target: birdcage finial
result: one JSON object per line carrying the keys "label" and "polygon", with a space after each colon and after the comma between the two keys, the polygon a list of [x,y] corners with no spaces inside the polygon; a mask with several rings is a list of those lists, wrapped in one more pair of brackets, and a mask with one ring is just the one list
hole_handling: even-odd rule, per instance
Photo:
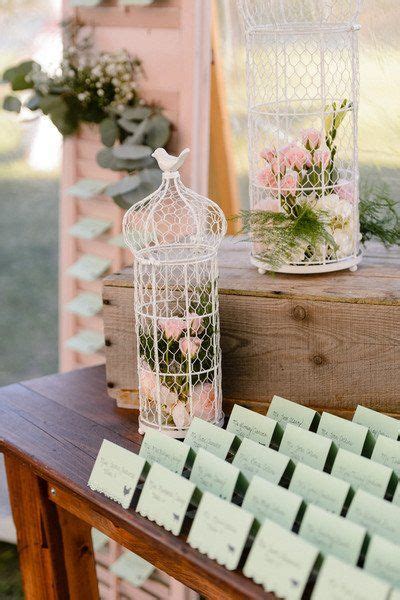
{"label": "birdcage finial", "polygon": [[155,150],[152,155],[156,160],[158,164],[161,171],[163,171],[163,175],[170,176],[171,174],[176,175],[183,164],[186,158],[190,151],[190,148],[185,148],[177,157],[169,154],[164,148],[160,147]]}

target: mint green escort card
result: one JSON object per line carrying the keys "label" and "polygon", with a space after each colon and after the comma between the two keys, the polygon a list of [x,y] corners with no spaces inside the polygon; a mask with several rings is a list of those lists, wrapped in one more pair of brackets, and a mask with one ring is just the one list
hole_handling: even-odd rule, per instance
{"label": "mint green escort card", "polygon": [[105,221],[100,219],[96,219],[89,217],[84,217],[74,224],[68,231],[69,234],[74,237],[79,239],[90,240],[95,238],[99,236],[108,230],[112,225],[112,221]]}
{"label": "mint green escort card", "polygon": [[331,471],[331,474],[348,482],[355,489],[361,488],[370,493],[382,498],[388,493],[393,493],[395,488],[397,479],[392,469],[364,457],[356,455],[341,448],[338,453]]}
{"label": "mint green escort card", "polygon": [[235,403],[227,425],[227,430],[235,434],[240,439],[247,438],[265,446],[269,446],[273,442],[278,443],[282,436],[282,428],[276,421],[272,419],[245,408]]}
{"label": "mint green escort card", "polygon": [[392,503],[393,501],[393,504],[400,507],[400,484],[399,482],[394,493]]}
{"label": "mint green escort card", "polygon": [[225,459],[231,447],[235,447],[237,444],[237,439],[234,433],[225,430],[195,416],[191,424],[184,440],[184,443],[188,445],[197,453],[199,448],[203,448],[220,458]]}
{"label": "mint green escort card", "polygon": [[107,270],[111,267],[112,262],[110,259],[101,257],[96,255],[86,254],[80,257],[76,262],[67,269],[67,274],[81,280],[89,282],[94,281],[104,275]]}
{"label": "mint green escort card", "polygon": [[390,586],[381,580],[367,573],[363,570],[359,568],[351,566],[333,556],[328,556],[324,561],[311,597],[312,600],[388,600]]}
{"label": "mint green escort card", "polygon": [[281,426],[284,429],[288,423],[292,424],[307,430],[315,430],[317,426],[320,416],[316,411],[310,408],[275,395],[272,400],[267,412],[267,416],[277,421]]}
{"label": "mint green escort card", "polygon": [[264,447],[257,443],[245,438],[242,442],[233,459],[232,464],[239,468],[249,482],[253,476],[257,475],[273,483],[278,484],[284,476],[290,477],[294,469],[294,464],[290,458],[270,448]]}
{"label": "mint green escort card", "polygon": [[318,559],[318,549],[301,538],[267,519],[258,532],[253,544],[246,562],[243,568],[243,573],[257,583],[262,585],[266,591],[273,592],[280,598],[287,600],[300,600],[302,596],[311,572]]}
{"label": "mint green escort card", "polygon": [[388,600],[400,600],[400,589],[396,589],[398,588],[392,590],[388,598]]}
{"label": "mint green escort card", "polygon": [[86,317],[90,317],[94,316],[99,313],[102,309],[103,304],[101,295],[93,292],[82,292],[65,305],[65,308],[71,313]]}
{"label": "mint green escort card", "polygon": [[323,412],[316,432],[325,437],[332,439],[338,447],[342,448],[359,455],[371,456],[372,451],[374,444],[374,439],[368,428],[359,424],[342,418],[327,412]]}
{"label": "mint green escort card", "polygon": [[349,563],[356,565],[363,547],[366,542],[366,536],[367,532],[366,528],[325,510],[312,504],[307,507],[300,526],[299,535],[303,538],[317,546],[323,555],[331,554]]}
{"label": "mint green escort card", "polygon": [[142,490],[136,510],[138,512],[174,534],[179,535],[186,513],[187,509],[195,493],[195,485],[185,478],[167,469],[161,465],[154,463],[151,467]]}
{"label": "mint green escort card", "polygon": [[182,474],[184,468],[187,463],[188,467],[192,464],[194,457],[194,452],[185,444],[158,431],[147,431],[143,439],[139,454],[150,463],[157,462],[175,473]]}
{"label": "mint green escort card", "polygon": [[270,519],[285,528],[291,530],[295,522],[297,517],[301,517],[305,508],[303,500],[300,496],[280,486],[272,483],[255,475],[251,481],[243,500],[242,507],[249,512],[251,512],[259,523],[263,523],[266,519]]}
{"label": "mint green escort card", "polygon": [[384,435],[398,441],[400,437],[400,421],[377,411],[358,405],[353,417],[353,421],[369,428],[374,437],[378,437],[378,435]]}
{"label": "mint green escort card", "polygon": [[245,478],[237,467],[210,453],[201,447],[198,452],[191,471],[190,479],[197,487],[202,492],[208,491],[221,498],[230,501],[235,491],[243,493],[247,486],[247,482]]}
{"label": "mint green escort card", "polygon": [[376,441],[374,449],[371,458],[374,461],[384,465],[392,469],[397,476],[400,477],[400,442],[385,436],[386,435],[379,435]]}
{"label": "mint green escort card", "polygon": [[321,471],[324,469],[325,465],[330,466],[332,463],[336,453],[336,448],[334,444],[331,440],[320,435],[294,425],[288,424],[285,429],[279,449],[279,452],[288,456],[295,461],[299,461]]}
{"label": "mint green escort card", "polygon": [[135,587],[139,587],[143,585],[147,579],[151,576],[155,569],[153,565],[136,554],[132,552],[125,550],[109,568],[112,573],[118,577],[127,581]]}
{"label": "mint green escort card", "polygon": [[225,567],[229,570],[233,570],[237,567],[247,539],[253,524],[253,517],[250,513],[239,507],[215,496],[209,492],[205,492],[201,500],[194,519],[187,541],[193,547]]}
{"label": "mint green escort card", "polygon": [[91,489],[102,493],[113,500],[119,503],[125,508],[129,508],[136,487],[143,472],[146,472],[146,463],[145,459],[136,454],[125,449],[109,441],[104,439],[98,454],[89,479],[88,485]]}
{"label": "mint green escort card", "polygon": [[367,528],[369,533],[380,535],[396,543],[399,543],[400,537],[400,508],[392,503],[374,496],[362,490],[357,490],[347,513],[346,518]]}
{"label": "mint green escort card", "polygon": [[364,570],[388,582],[392,585],[400,588],[400,546],[380,536],[376,535],[371,538],[368,548],[364,564]]}
{"label": "mint green escort card", "polygon": [[225,500],[231,500],[235,490],[243,493],[247,486],[246,480],[238,468],[215,455],[200,447],[190,474],[190,479],[198,488],[202,492],[210,492]]}
{"label": "mint green escort card", "polygon": [[329,511],[339,515],[344,506],[348,504],[353,494],[350,484],[329,474],[312,468],[302,463],[298,463],[289,483],[289,489],[303,497],[306,502],[314,504]]}

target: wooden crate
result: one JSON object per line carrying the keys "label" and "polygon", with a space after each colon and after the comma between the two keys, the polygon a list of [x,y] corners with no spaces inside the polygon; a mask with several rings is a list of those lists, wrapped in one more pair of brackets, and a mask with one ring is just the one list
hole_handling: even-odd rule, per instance
{"label": "wooden crate", "polygon": [[[248,263],[249,248],[245,242],[227,238],[223,245],[220,257],[220,300],[224,406],[227,414],[235,402],[264,413],[274,393],[316,408],[328,407],[344,416],[351,414],[358,403],[390,413],[400,414],[400,254],[396,251],[389,252],[377,245],[371,245],[357,273],[346,271],[311,276],[261,275]],[[136,347],[133,307],[133,272],[129,268],[104,279],[103,291],[107,378],[109,394],[116,399],[119,406],[135,406],[137,398]]]}

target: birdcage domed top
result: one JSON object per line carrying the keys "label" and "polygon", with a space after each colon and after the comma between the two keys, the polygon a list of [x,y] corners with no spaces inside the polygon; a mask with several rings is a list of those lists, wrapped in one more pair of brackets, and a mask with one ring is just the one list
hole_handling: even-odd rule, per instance
{"label": "birdcage domed top", "polygon": [[180,178],[179,171],[190,149],[184,149],[178,157],[169,155],[163,148],[159,148],[153,153],[163,173],[161,186],[150,195],[130,208],[125,214],[123,222],[123,231],[126,244],[137,258],[151,262],[181,262],[210,255],[216,252],[226,232],[227,223],[223,212],[216,203],[184,186]]}
{"label": "birdcage domed top", "polygon": [[247,31],[272,28],[309,28],[315,26],[324,27],[351,26],[357,21],[360,10],[361,0],[237,0],[241,11]]}

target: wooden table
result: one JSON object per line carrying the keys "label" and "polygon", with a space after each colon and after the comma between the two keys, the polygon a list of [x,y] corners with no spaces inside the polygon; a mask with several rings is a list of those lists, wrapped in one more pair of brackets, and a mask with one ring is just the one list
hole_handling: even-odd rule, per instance
{"label": "wooden table", "polygon": [[68,599],[81,600],[99,598],[90,528],[95,527],[128,549],[136,553],[182,583],[212,599],[274,599],[275,595],[265,593],[262,588],[243,576],[240,571],[230,572],[186,544],[187,530],[177,537],[131,510],[125,510],[118,504],[91,490],[86,485],[98,451],[104,438],[135,452],[139,452],[141,437],[137,432],[137,416],[135,412],[115,408],[114,402],[106,393],[104,367],[95,367],[16,384],[0,389],[0,452],[4,453],[13,514],[17,530],[19,555],[26,600]]}

